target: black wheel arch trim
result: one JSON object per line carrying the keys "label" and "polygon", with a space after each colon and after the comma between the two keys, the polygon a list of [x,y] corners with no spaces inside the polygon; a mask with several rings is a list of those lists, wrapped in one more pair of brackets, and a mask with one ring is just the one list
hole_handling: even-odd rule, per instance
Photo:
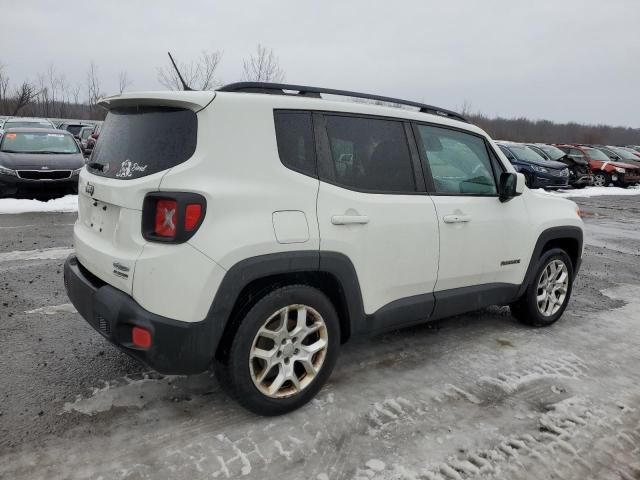
{"label": "black wheel arch trim", "polygon": [[205,321],[211,323],[212,329],[211,333],[212,351],[216,356],[220,347],[224,347],[221,342],[232,320],[237,303],[246,287],[256,281],[270,277],[291,274],[327,274],[335,279],[339,292],[343,296],[348,316],[347,327],[349,332],[354,332],[354,326],[360,324],[357,320],[364,317],[364,310],[359,281],[353,264],[347,256],[337,252],[308,250],[306,251],[292,251],[261,255],[242,260],[231,267],[225,275],[217,291]]}
{"label": "black wheel arch trim", "polygon": [[581,266],[583,243],[583,231],[580,227],[574,226],[560,226],[558,227],[552,227],[543,231],[539,236],[532,253],[527,270],[525,274],[524,280],[519,289],[518,296],[523,295],[531,281],[534,274],[537,261],[541,257],[544,248],[549,242],[554,241],[570,240],[577,242],[577,253],[576,257],[571,259],[574,263],[573,267],[574,279]]}

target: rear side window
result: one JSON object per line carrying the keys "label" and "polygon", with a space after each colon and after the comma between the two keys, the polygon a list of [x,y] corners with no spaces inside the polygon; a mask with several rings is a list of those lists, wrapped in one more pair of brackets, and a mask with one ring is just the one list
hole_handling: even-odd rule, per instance
{"label": "rear side window", "polygon": [[315,177],[317,176],[316,161],[312,121],[310,112],[292,112],[276,111],[274,114],[276,134],[279,157],[282,163],[289,168],[298,172]]}
{"label": "rear side window", "polygon": [[97,175],[125,180],[138,178],[169,169],[189,159],[195,151],[197,138],[197,118],[195,112],[187,109],[164,107],[134,107],[112,109],[105,120],[89,164],[90,171]]}
{"label": "rear side window", "polygon": [[406,135],[402,122],[369,118],[347,117],[328,115],[326,119],[326,128],[328,136],[334,177],[332,181],[345,187],[363,191],[385,193],[409,193],[416,192],[416,184]]}
{"label": "rear side window", "polygon": [[418,125],[417,129],[434,183],[436,193],[449,194],[466,194],[495,195],[497,191],[492,162],[483,138],[455,130],[424,125]]}

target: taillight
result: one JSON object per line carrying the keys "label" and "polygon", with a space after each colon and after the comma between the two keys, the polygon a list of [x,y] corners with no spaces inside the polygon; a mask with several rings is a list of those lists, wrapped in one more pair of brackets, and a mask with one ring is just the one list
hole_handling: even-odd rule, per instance
{"label": "taillight", "polygon": [[146,195],[143,203],[142,220],[142,235],[146,240],[169,243],[183,243],[193,236],[202,223],[206,212],[206,201],[200,194],[177,192],[153,192]]}
{"label": "taillight", "polygon": [[158,200],[156,204],[155,217],[155,224],[154,233],[161,237],[174,238],[176,235],[176,220],[177,202],[174,200],[166,200]]}

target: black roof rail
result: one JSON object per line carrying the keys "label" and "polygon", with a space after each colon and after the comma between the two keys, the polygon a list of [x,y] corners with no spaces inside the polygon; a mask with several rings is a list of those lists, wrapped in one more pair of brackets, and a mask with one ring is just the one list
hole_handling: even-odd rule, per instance
{"label": "black roof rail", "polygon": [[217,91],[230,92],[257,93],[283,95],[295,95],[316,98],[321,98],[321,94],[333,95],[367,99],[377,101],[408,106],[418,108],[420,112],[425,113],[433,114],[469,123],[467,119],[461,115],[455,112],[437,107],[416,102],[389,97],[358,92],[325,88],[299,85],[262,82],[238,82],[223,86]]}

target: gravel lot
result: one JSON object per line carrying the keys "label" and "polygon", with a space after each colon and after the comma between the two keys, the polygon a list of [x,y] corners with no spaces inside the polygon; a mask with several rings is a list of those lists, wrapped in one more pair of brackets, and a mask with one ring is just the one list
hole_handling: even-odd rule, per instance
{"label": "gravel lot", "polygon": [[206,374],[192,377],[165,377],[148,372],[97,335],[69,306],[62,282],[62,263],[70,251],[74,213],[0,214],[0,478],[15,479],[61,478],[192,479],[208,478],[311,479],[422,479],[453,480],[479,478],[522,479],[639,479],[640,473],[640,196],[578,198],[588,228],[584,262],[569,308],[560,322],[548,329],[528,329],[513,320],[507,308],[499,307],[346,345],[331,380],[315,401],[293,414],[273,419],[250,415],[224,396],[215,380]]}

